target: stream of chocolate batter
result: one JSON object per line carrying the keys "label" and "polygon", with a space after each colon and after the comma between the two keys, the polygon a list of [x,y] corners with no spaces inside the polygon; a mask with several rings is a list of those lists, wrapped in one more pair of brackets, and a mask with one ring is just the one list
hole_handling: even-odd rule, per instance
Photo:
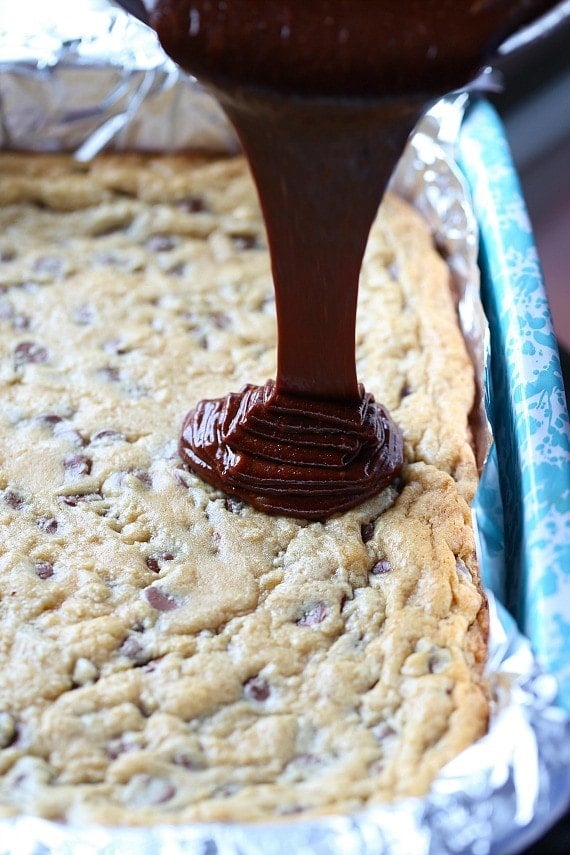
{"label": "stream of chocolate batter", "polygon": [[356,505],[388,485],[403,465],[403,439],[386,410],[359,386],[355,365],[355,325],[359,274],[369,231],[390,177],[419,115],[438,97],[469,82],[510,33],[555,4],[546,0],[148,0],[149,18],[169,56],[213,90],[236,129],[256,182],[267,230],[275,288],[278,330],[277,377],[262,387],[249,386],[222,399],[200,402],[185,418],[180,443],[181,456],[203,479],[267,512],[320,520]]}

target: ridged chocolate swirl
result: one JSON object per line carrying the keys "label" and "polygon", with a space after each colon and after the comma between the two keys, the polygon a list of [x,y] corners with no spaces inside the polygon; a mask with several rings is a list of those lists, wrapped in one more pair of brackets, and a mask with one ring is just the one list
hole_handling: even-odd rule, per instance
{"label": "ridged chocolate swirl", "polygon": [[184,455],[191,467],[210,483],[268,513],[290,514],[292,507],[296,514],[308,519],[317,519],[353,507],[356,495],[362,501],[388,485],[402,464],[402,437],[385,409],[363,391],[359,406],[304,400],[277,392],[273,381],[268,381],[265,386],[248,385],[237,394],[230,394],[223,399],[201,401],[185,420],[182,433]]}

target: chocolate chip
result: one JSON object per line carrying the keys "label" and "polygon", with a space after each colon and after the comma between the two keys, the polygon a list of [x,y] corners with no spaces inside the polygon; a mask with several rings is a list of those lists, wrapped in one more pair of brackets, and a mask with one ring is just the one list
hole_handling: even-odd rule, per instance
{"label": "chocolate chip", "polygon": [[390,562],[384,559],[381,559],[376,562],[370,571],[372,575],[382,575],[390,572],[394,569]]}
{"label": "chocolate chip", "polygon": [[212,323],[217,329],[222,330],[227,329],[230,324],[230,320],[227,314],[223,312],[215,312],[208,315]]}
{"label": "chocolate chip", "polygon": [[242,501],[229,496],[224,499],[224,505],[226,509],[230,512],[234,514],[240,514],[245,507],[245,503]]}
{"label": "chocolate chip", "polygon": [[116,760],[121,754],[125,753],[128,749],[121,737],[117,737],[108,741],[108,742],[105,748],[105,754],[111,761]]}
{"label": "chocolate chip", "polygon": [[199,762],[194,756],[184,751],[177,751],[172,758],[172,763],[176,765],[191,771],[203,768],[203,763]]}
{"label": "chocolate chip", "polygon": [[239,791],[239,785],[230,783],[222,786],[216,789],[212,794],[214,798],[227,798],[233,795]]}
{"label": "chocolate chip", "polygon": [[270,686],[266,680],[258,676],[253,676],[244,683],[244,696],[249,700],[260,702],[267,700],[270,694]]}
{"label": "chocolate chip", "polygon": [[30,328],[31,324],[31,320],[28,316],[21,313],[14,313],[11,320],[11,326],[14,331],[24,331]]}
{"label": "chocolate chip", "polygon": [[26,330],[31,327],[31,318],[25,314],[16,312],[13,306],[8,303],[0,304],[0,321],[9,321],[12,329],[17,332]]}
{"label": "chocolate chip", "polygon": [[130,470],[130,474],[131,474],[144,485],[147,487],[152,487],[152,478],[151,473],[147,470],[137,468]]}
{"label": "chocolate chip", "polygon": [[175,786],[171,782],[165,781],[160,781],[161,788],[160,792],[157,785],[155,785],[153,793],[153,804],[160,804],[171,800],[175,795],[177,791]]}
{"label": "chocolate chip", "polygon": [[203,322],[203,316],[198,313],[194,311],[188,310],[183,310],[178,313],[179,317],[188,322],[188,329],[193,330],[199,327]]}
{"label": "chocolate chip", "polygon": [[118,651],[122,655],[126,656],[128,658],[138,667],[146,665],[154,658],[145,648],[139,639],[134,635],[129,635],[122,643]]}
{"label": "chocolate chip", "polygon": [[175,248],[178,242],[173,236],[165,234],[156,234],[149,238],[146,243],[146,248],[151,252],[157,253],[169,251]]}
{"label": "chocolate chip", "polygon": [[107,353],[111,355],[123,355],[128,352],[127,347],[122,343],[120,338],[115,337],[108,340],[103,344],[103,350]]}
{"label": "chocolate chip", "polygon": [[143,737],[141,733],[133,732],[126,732],[116,737],[112,738],[107,742],[105,750],[107,757],[111,760],[117,759],[120,755],[138,750],[142,747],[143,741]]}
{"label": "chocolate chip", "polygon": [[178,604],[174,598],[157,587],[149,587],[144,592],[147,602],[156,610],[165,612],[173,610],[177,608]]}
{"label": "chocolate chip", "polygon": [[402,387],[400,391],[400,399],[407,397],[411,394],[412,394],[412,388],[408,385],[410,384],[405,383]]}
{"label": "chocolate chip", "polygon": [[3,496],[4,500],[12,509],[17,510],[21,510],[25,506],[25,502],[24,498],[13,490],[8,489],[4,491]]}
{"label": "chocolate chip", "polygon": [[54,435],[61,440],[72,444],[77,447],[82,447],[86,445],[86,441],[82,435],[74,428],[67,423],[59,420],[54,427]]}
{"label": "chocolate chip", "polygon": [[58,527],[58,523],[55,518],[41,517],[37,519],[37,526],[43,531],[48,534],[56,534]]}
{"label": "chocolate chip", "polygon": [[428,672],[432,674],[435,673],[441,673],[447,669],[451,661],[451,654],[446,648],[436,648],[430,652],[428,660]]}
{"label": "chocolate chip", "polygon": [[320,623],[325,620],[328,614],[328,610],[325,604],[321,602],[319,602],[303,613],[302,617],[296,621],[296,625],[303,627],[309,627]]}
{"label": "chocolate chip", "polygon": [[392,726],[385,722],[381,722],[381,723],[372,728],[372,733],[377,740],[381,742],[387,739],[396,735],[396,732]]}
{"label": "chocolate chip", "polygon": [[148,661],[143,665],[142,669],[144,673],[151,673],[156,671],[159,662],[161,661],[162,657],[150,657]]}
{"label": "chocolate chip", "polygon": [[364,544],[368,542],[374,537],[375,523],[373,522],[369,522],[361,525],[361,537]]}
{"label": "chocolate chip", "polygon": [[16,251],[9,249],[4,250],[0,251],[0,262],[4,263],[13,261],[16,257]]}
{"label": "chocolate chip", "polygon": [[132,636],[128,636],[123,642],[119,648],[119,652],[129,658],[134,659],[139,653],[142,649],[140,642],[136,638]]}
{"label": "chocolate chip", "polygon": [[103,366],[97,370],[97,374],[102,379],[108,382],[119,382],[121,378],[119,369],[113,366]]}
{"label": "chocolate chip", "polygon": [[279,815],[285,816],[299,814],[303,812],[307,808],[297,805],[291,805],[285,806],[280,807],[278,811]]}
{"label": "chocolate chip", "polygon": [[69,479],[73,480],[79,478],[83,475],[88,475],[91,471],[92,463],[91,459],[83,455],[77,454],[65,456],[64,463],[64,468]]}
{"label": "chocolate chip", "polygon": [[171,267],[167,270],[167,274],[174,276],[183,276],[185,272],[186,268],[186,263],[180,262]]}
{"label": "chocolate chip", "polygon": [[257,248],[259,244],[256,236],[251,234],[241,233],[241,234],[232,234],[232,240],[235,247],[238,251],[245,251]]}
{"label": "chocolate chip", "polygon": [[179,201],[177,204],[179,210],[190,213],[200,213],[207,210],[206,202],[202,197],[196,196],[189,196]]}
{"label": "chocolate chip", "polygon": [[390,277],[393,281],[398,281],[400,273],[399,265],[397,261],[393,261],[388,265],[387,270]]}
{"label": "chocolate chip", "polygon": [[58,501],[62,504],[72,507],[76,506],[80,501],[84,499],[84,497],[80,495],[66,495],[62,496],[58,496]]}
{"label": "chocolate chip", "polygon": [[89,503],[103,500],[102,497],[99,493],[86,494],[62,495],[58,496],[58,501],[62,504],[72,507],[74,507],[81,503]]}
{"label": "chocolate chip", "polygon": [[78,325],[87,326],[93,323],[95,315],[93,308],[89,303],[83,303],[76,307],[73,313],[73,319]]}
{"label": "chocolate chip", "polygon": [[146,774],[137,774],[131,780],[129,786],[131,792],[128,801],[137,806],[155,805],[162,804],[172,799],[176,793],[176,787],[169,781]]}
{"label": "chocolate chip", "polygon": [[18,343],[14,351],[14,359],[16,367],[25,364],[38,364],[45,363],[48,359],[48,352],[46,348],[34,341],[26,341]]}
{"label": "chocolate chip", "polygon": [[48,427],[52,427],[57,424],[63,420],[61,416],[54,414],[49,413],[47,414],[43,414],[37,417],[36,421],[40,424]]}
{"label": "chocolate chip", "polygon": [[171,561],[174,557],[172,553],[168,552],[163,552],[155,555],[148,556],[146,559],[146,564],[149,569],[155,573],[159,573],[161,568],[159,561]]}
{"label": "chocolate chip", "polygon": [[36,574],[40,579],[45,580],[53,576],[54,572],[53,564],[47,561],[41,561],[34,564]]}
{"label": "chocolate chip", "polygon": [[99,443],[104,444],[117,441],[125,441],[125,436],[117,431],[110,429],[103,429],[98,431],[91,436],[91,443]]}

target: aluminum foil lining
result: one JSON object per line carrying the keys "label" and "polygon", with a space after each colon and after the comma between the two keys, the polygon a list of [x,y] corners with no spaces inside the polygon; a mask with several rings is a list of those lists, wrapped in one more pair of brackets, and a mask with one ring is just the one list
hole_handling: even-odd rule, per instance
{"label": "aluminum foil lining", "polygon": [[[527,640],[519,633],[513,618],[491,597],[491,638],[488,674],[493,696],[490,732],[441,771],[428,796],[377,807],[358,815],[293,821],[287,824],[203,824],[124,828],[68,826],[28,816],[0,819],[0,855],[84,853],[199,853],[203,855],[281,855],[295,852],[316,855],[423,855],[515,853],[555,822],[570,801],[570,720],[555,704],[555,679],[540,672]],[[58,0],[45,6],[50,12],[49,25],[29,15],[0,20],[0,148],[36,151],[71,151],[85,160],[104,149],[236,151],[235,136],[219,107],[192,78],[176,69],[162,52],[153,34],[136,20],[101,0]],[[477,261],[477,229],[461,175],[454,164],[453,152],[467,96],[460,95],[436,104],[419,125],[393,178],[392,189],[412,202],[430,222],[438,245],[450,263],[458,296],[458,313],[483,387],[488,335],[480,301]],[[481,399],[477,452],[483,465],[491,441]],[[479,545],[480,561],[485,570],[489,547],[482,535]],[[485,465],[485,481],[496,479],[492,453]],[[67,8],[59,19],[53,14],[55,5]]]}
{"label": "aluminum foil lining", "polygon": [[[0,0],[0,147],[19,150],[54,151],[74,151],[79,158],[86,160],[105,148],[169,151],[189,148],[218,152],[236,150],[235,135],[217,103],[192,79],[166,58],[153,32],[134,18],[104,0],[55,0],[46,5],[39,0]],[[8,14],[1,13],[9,5]]]}

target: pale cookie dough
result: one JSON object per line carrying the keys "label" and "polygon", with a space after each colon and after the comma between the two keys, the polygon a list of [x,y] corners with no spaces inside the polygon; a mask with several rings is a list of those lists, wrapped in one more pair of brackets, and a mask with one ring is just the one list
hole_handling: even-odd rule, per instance
{"label": "pale cookie dough", "polygon": [[256,197],[242,159],[214,161],[181,157],[108,156],[83,165],[65,157],[1,155],[0,165],[0,814],[33,813],[59,820],[119,824],[264,819],[274,816],[357,811],[376,801],[423,794],[443,765],[486,731],[488,707],[482,673],[486,648],[486,607],[479,583],[469,506],[478,479],[467,424],[474,397],[473,374],[457,324],[445,266],[419,217],[394,198],[388,198],[372,234],[362,277],[358,333],[358,374],[367,389],[386,405],[403,430],[407,463],[400,479],[376,498],[323,524],[268,517],[212,489],[184,469],[176,451],[182,417],[199,398],[217,396],[275,375],[275,326],[269,262]]}

